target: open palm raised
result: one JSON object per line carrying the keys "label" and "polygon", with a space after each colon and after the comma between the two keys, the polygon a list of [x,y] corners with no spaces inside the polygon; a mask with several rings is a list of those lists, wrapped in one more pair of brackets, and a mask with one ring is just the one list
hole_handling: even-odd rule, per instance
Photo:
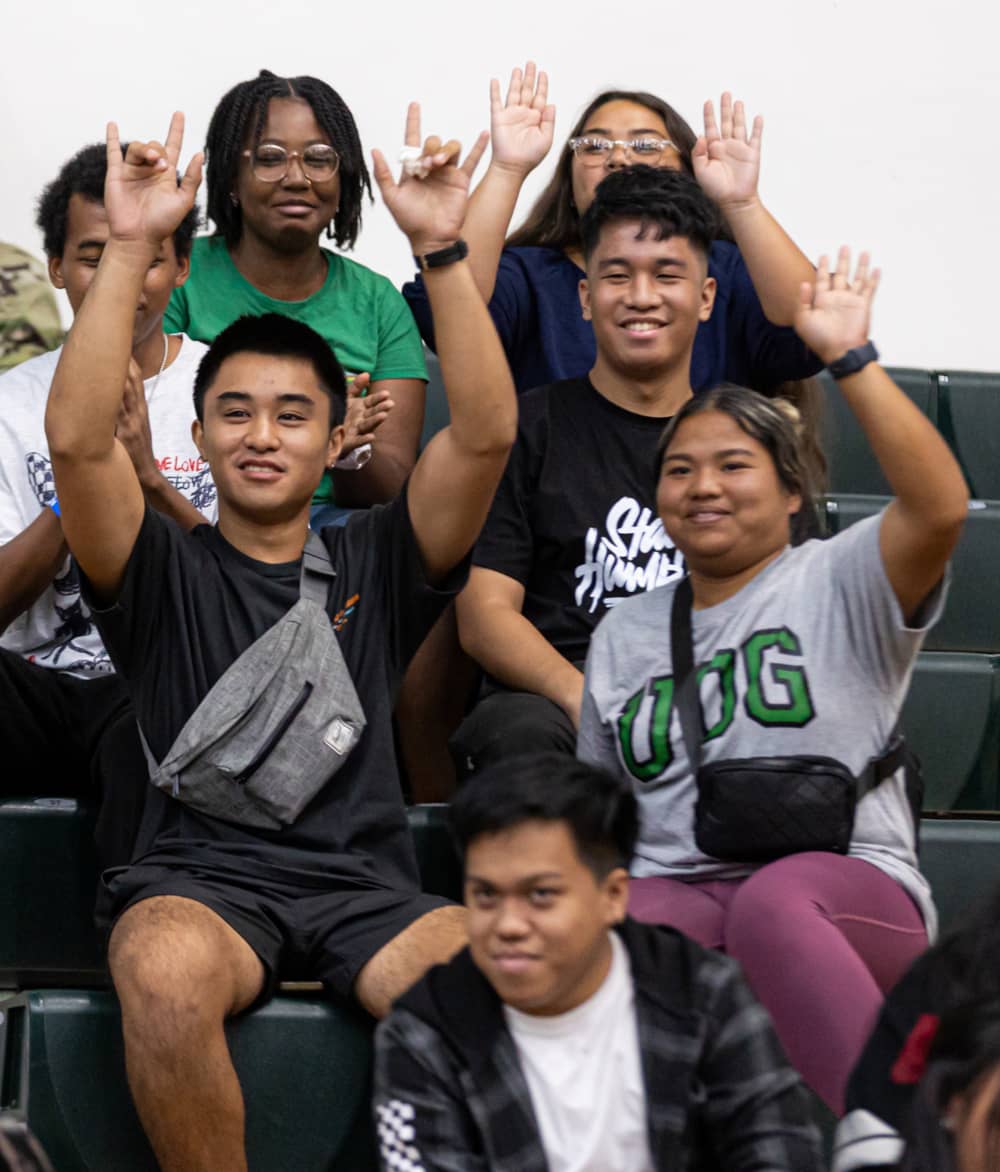
{"label": "open palm raised", "polygon": [[112,238],[123,241],[141,242],[155,247],[172,234],[192,208],[201,178],[203,157],[199,152],[192,157],[179,183],[177,168],[183,138],[184,116],[178,112],[172,116],[166,142],[130,142],[123,159],[117,123],[109,122],[107,128],[107,175],[105,185],[105,202]]}
{"label": "open palm raised", "polygon": [[880,280],[880,270],[870,268],[870,258],[867,252],[860,253],[853,280],[850,276],[850,250],[843,245],[838,252],[836,269],[831,276],[828,255],[819,258],[815,283],[803,282],[800,292],[800,302],[794,321],[795,330],[809,348],[828,364],[843,356],[848,350],[864,344],[868,338],[872,301]]}

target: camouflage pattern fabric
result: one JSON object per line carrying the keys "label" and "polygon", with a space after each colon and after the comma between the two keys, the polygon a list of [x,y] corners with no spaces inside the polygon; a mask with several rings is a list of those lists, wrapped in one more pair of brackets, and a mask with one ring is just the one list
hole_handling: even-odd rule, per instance
{"label": "camouflage pattern fabric", "polygon": [[0,372],[10,369],[25,360],[55,348],[64,338],[58,307],[43,263],[16,246],[0,242]]}

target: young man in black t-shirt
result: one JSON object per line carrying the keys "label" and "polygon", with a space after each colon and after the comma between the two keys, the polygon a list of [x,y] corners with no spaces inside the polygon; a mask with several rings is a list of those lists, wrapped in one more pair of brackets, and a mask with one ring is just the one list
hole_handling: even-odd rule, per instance
{"label": "young man in black t-shirt", "polygon": [[[449,958],[465,941],[464,911],[421,893],[392,751],[391,697],[408,659],[464,577],[464,561],[480,528],[515,435],[515,393],[494,329],[475,289],[459,241],[470,177],[485,143],[457,166],[458,144],[429,139],[422,150],[425,175],[395,182],[380,154],[374,172],[386,203],[419,258],[426,258],[452,423],[427,447],[399,498],[322,534],[335,574],[327,609],[368,724],[351,755],[290,826],[270,832],[210,817],[152,788],[132,865],[105,876],[116,919],[108,959],[121,1004],[130,1087],[154,1150],[165,1172],[245,1168],[242,1097],[225,1042],[223,1019],[266,998],[281,977],[311,976],[378,1015],[431,964]],[[46,422],[64,528],[107,647],[130,690],[139,724],[153,756],[160,761],[204,697],[230,665],[295,603],[313,490],[343,441],[344,375],[328,347],[307,327],[274,315],[236,322],[210,348],[196,382],[194,436],[218,487],[219,527],[199,526],[190,534],[146,508],[130,461],[114,433],[135,308],[155,247],[191,207],[200,176],[201,159],[191,160],[180,188],[174,181],[184,120],[175,114],[165,145],[133,143],[122,161],[115,125],[109,126],[106,204],[111,232],[90,292],[71,330],[50,394]],[[273,187],[274,216],[299,216],[312,187],[295,154]],[[419,109],[408,116],[407,143],[419,146]]]}
{"label": "young man in black t-shirt", "polygon": [[653,496],[655,452],[665,423],[691,395],[690,359],[698,323],[711,315],[716,283],[708,275],[708,252],[717,227],[716,209],[694,180],[682,173],[635,166],[604,179],[580,224],[587,277],[579,283],[582,312],[593,324],[598,356],[589,376],[543,386],[521,396],[518,438],[474,554],[469,581],[457,602],[461,644],[488,674],[483,696],[453,738],[452,746],[460,776],[515,754],[549,749],[574,753],[583,684],[582,670],[592,631],[607,609],[634,592],[660,586],[683,573],[682,561],[657,516]]}

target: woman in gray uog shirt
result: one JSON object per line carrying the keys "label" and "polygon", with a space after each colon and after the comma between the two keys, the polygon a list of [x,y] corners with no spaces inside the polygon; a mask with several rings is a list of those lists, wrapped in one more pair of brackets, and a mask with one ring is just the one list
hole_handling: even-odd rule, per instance
{"label": "woman in gray uog shirt", "polygon": [[[868,340],[870,305],[879,278],[863,255],[851,280],[847,250],[842,249],[833,276],[822,257],[815,286],[804,286],[795,326],[801,337],[829,365],[896,495],[885,511],[831,539],[789,547],[791,525],[809,491],[793,416],[753,392],[725,387],[688,401],[664,436],[657,494],[659,516],[688,564],[693,595],[692,631],[703,727],[702,762],[809,755],[836,758],[856,776],[886,749],[924,633],[941,608],[945,567],[965,515],[967,495],[959,468],[936,430],[878,366]],[[641,800],[642,826],[629,909],[640,919],[669,923],[741,960],[758,997],[770,1010],[791,1059],[832,1108],[840,1110],[846,1080],[886,992],[934,933],[934,911],[927,885],[917,869],[914,831],[901,769],[859,801],[847,855],[811,850],[761,865],[716,859],[699,850],[694,831],[696,789],[673,699],[670,615],[675,584],[621,602],[599,626],[590,644],[578,756],[629,775]],[[759,796],[747,785],[748,812]]]}

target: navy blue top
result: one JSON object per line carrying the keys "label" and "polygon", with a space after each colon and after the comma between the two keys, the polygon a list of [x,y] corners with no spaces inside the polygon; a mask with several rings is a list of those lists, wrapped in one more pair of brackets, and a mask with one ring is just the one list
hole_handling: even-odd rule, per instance
{"label": "navy blue top", "polygon": [[[582,318],[577,287],[585,273],[561,251],[546,247],[515,247],[503,251],[489,308],[512,369],[518,393],[551,382],[585,376],[595,363],[596,351],[592,324]],[[691,384],[695,393],[727,381],[765,392],[785,381],[809,377],[822,369],[822,362],[808,350],[790,327],[778,327],[767,320],[737,246],[718,240],[711,247],[709,273],[718,283],[712,318],[698,326],[692,357]],[[434,350],[433,324],[424,286],[420,276],[403,287],[403,294],[409,304],[425,342]]]}

